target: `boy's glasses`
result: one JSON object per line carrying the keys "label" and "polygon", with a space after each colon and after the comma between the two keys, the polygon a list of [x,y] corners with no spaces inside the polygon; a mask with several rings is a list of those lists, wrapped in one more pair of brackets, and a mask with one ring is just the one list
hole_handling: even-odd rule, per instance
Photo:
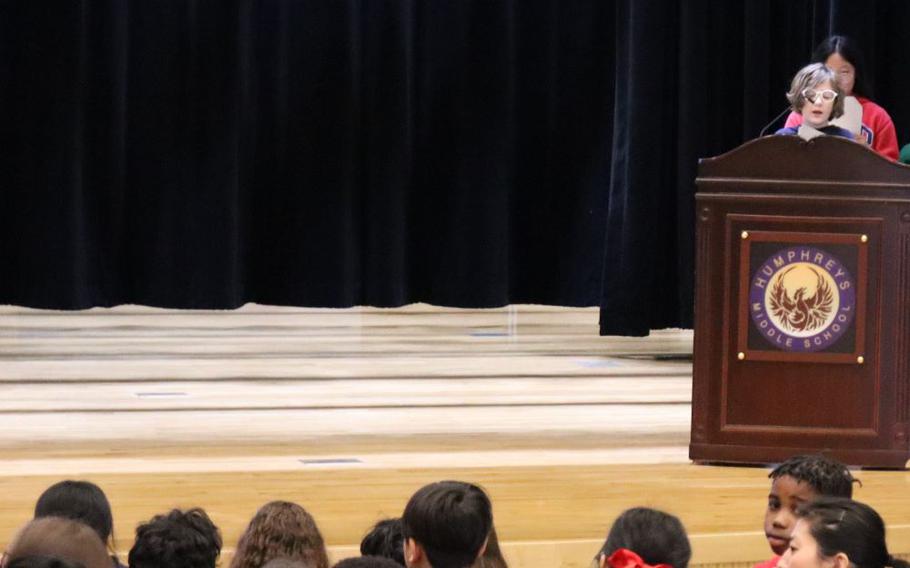
{"label": "boy's glasses", "polygon": [[818,104],[818,98],[821,97],[821,100],[828,101],[834,101],[838,94],[834,91],[829,89],[818,91],[809,88],[802,90],[802,95],[808,100],[814,104]]}

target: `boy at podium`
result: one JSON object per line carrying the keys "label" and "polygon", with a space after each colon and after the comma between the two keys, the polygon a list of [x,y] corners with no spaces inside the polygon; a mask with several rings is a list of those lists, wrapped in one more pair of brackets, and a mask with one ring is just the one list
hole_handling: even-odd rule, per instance
{"label": "boy at podium", "polygon": [[791,458],[777,466],[768,476],[772,481],[764,523],[765,534],[774,555],[770,560],[755,565],[754,568],[776,568],[780,557],[788,548],[791,534],[797,519],[796,511],[798,507],[821,496],[852,498],[854,478],[846,466],[832,459],[819,455],[800,455]]}
{"label": "boy at podium", "polygon": [[853,133],[843,128],[829,124],[830,120],[844,114],[844,93],[833,72],[822,63],[815,63],[802,68],[793,78],[790,90],[786,95],[793,111],[802,115],[802,125],[783,128],[777,131],[776,135],[799,135],[806,139],[824,134],[844,137],[853,140]]}

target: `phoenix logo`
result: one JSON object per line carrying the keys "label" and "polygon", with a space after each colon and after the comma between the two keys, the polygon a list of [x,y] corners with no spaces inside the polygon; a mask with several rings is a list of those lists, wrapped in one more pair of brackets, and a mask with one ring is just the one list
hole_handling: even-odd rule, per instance
{"label": "phoenix logo", "polygon": [[[835,293],[828,281],[816,268],[799,266],[790,267],[779,273],[773,282],[768,299],[769,311],[779,325],[786,331],[802,333],[823,328],[833,316],[837,307]],[[815,276],[815,285],[811,290],[799,282],[788,287],[787,277],[801,270],[807,270]],[[795,288],[794,293],[790,294],[790,288]]]}
{"label": "phoenix logo", "polygon": [[749,311],[756,330],[765,340],[781,350],[810,352],[825,350],[834,345],[852,324],[856,302],[855,284],[849,272],[839,259],[825,250],[808,246],[795,246],[778,251],[766,259],[752,275],[749,292]]}

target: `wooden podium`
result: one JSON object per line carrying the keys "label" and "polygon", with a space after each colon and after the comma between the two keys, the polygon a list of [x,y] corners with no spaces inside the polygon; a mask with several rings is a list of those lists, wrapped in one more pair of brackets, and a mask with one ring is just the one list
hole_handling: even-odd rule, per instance
{"label": "wooden podium", "polygon": [[910,167],[891,162],[858,143],[835,137],[821,137],[807,142],[795,136],[772,136],[751,141],[724,155],[700,161],[696,200],[696,282],[692,417],[690,458],[700,462],[773,463],[799,453],[823,452],[850,465],[905,468],[910,452]]}

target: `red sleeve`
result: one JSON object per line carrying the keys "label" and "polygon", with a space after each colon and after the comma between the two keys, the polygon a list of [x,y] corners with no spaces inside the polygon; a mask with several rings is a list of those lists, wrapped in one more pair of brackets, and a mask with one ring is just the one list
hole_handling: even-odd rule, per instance
{"label": "red sleeve", "polygon": [[869,99],[858,97],[863,109],[863,115],[862,120],[864,128],[871,130],[872,138],[871,146],[874,151],[892,160],[896,161],[899,157],[899,152],[895,127],[888,113],[881,107]]}
{"label": "red sleeve", "polygon": [[877,119],[875,124],[873,124],[874,138],[872,148],[878,153],[894,161],[898,160],[899,156],[899,151],[895,128],[893,122],[885,111],[881,108],[881,113],[877,115]]}
{"label": "red sleeve", "polygon": [[788,116],[786,123],[785,122],[784,128],[788,128],[798,126],[802,123],[802,115],[795,112],[791,112]]}

